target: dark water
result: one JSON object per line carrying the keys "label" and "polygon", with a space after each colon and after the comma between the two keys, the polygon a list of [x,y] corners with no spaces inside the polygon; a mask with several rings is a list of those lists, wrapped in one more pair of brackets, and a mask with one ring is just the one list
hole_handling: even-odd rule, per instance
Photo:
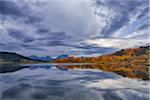
{"label": "dark water", "polygon": [[17,65],[5,65],[7,68],[17,66],[17,68],[20,66],[23,68],[21,69],[17,69],[15,70],[8,73],[0,73],[0,100],[148,100],[149,98],[149,90],[148,81],[144,81],[139,79],[131,79],[120,76],[113,73],[101,71],[102,70],[86,69],[69,69],[65,68],[65,65],[61,65],[39,64],[32,64],[20,65],[16,64]]}

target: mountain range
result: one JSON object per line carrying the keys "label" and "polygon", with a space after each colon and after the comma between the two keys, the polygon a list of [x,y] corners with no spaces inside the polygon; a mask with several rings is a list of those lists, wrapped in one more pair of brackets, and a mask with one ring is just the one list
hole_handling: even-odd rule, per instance
{"label": "mountain range", "polygon": [[56,59],[61,58],[66,58],[70,56],[67,54],[63,54],[61,55],[60,55],[55,58],[53,58],[49,56],[39,56],[33,55],[28,58],[30,58],[36,60],[42,60],[47,61]]}
{"label": "mountain range", "polygon": [[61,58],[66,58],[70,56],[67,54],[63,54],[57,57],[56,58],[56,59]]}
{"label": "mountain range", "polygon": [[40,61],[47,61],[54,60],[60,58],[65,58],[70,56],[68,54],[64,54],[59,56],[55,58],[53,58],[49,56],[39,56],[41,57],[33,55],[28,57],[23,56],[19,54],[12,52],[0,52],[0,60],[1,64],[3,62],[25,62]]}
{"label": "mountain range", "polygon": [[51,60],[54,59],[49,56],[45,56],[41,57],[33,55],[28,58],[30,58],[36,60],[43,60],[46,61]]}

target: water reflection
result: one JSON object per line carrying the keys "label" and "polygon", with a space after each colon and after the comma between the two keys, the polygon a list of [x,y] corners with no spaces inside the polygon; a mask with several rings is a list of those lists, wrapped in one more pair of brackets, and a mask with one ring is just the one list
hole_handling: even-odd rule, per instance
{"label": "water reflection", "polygon": [[101,70],[113,72],[117,74],[121,75],[125,77],[136,78],[140,78],[144,80],[149,80],[150,76],[149,78],[149,67],[139,66],[134,66],[131,64],[118,64],[120,65],[116,64],[88,64],[86,65],[68,65],[64,67],[67,68],[71,69],[70,68],[72,69],[75,68],[90,69],[99,69]]}
{"label": "water reflection", "polygon": [[13,63],[15,64],[0,64],[0,73],[12,72],[25,68],[30,67],[27,65],[22,65],[18,63]]}
{"label": "water reflection", "polygon": [[148,87],[148,83],[149,82],[136,79],[132,79],[124,78],[113,73],[101,71],[102,70],[90,69],[68,69],[67,66],[57,66],[46,64],[39,64],[35,65],[34,64],[30,65],[26,65],[29,67],[19,70],[18,70],[12,73],[4,73],[0,74],[0,80],[1,84],[0,91],[0,100],[125,100],[123,99],[132,100],[148,100],[149,89]]}
{"label": "water reflection", "polygon": [[53,66],[47,65],[45,66],[30,66],[29,69],[37,69],[40,68],[49,69]]}
{"label": "water reflection", "polygon": [[57,66],[59,65],[55,66],[60,70],[64,70],[67,71],[69,69],[64,67],[66,66]]}
{"label": "water reflection", "polygon": [[[36,69],[40,68],[49,69],[54,66],[51,65],[46,65],[40,66],[42,65],[38,66],[40,65],[36,66],[38,65],[35,66],[35,65],[31,66],[30,65],[29,69]],[[60,70],[68,71],[67,70],[69,69],[64,66],[60,65],[56,65],[55,67]]]}

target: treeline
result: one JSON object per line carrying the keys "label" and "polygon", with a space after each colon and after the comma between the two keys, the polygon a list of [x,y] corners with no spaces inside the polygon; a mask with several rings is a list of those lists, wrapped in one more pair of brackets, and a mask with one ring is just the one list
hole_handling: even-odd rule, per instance
{"label": "treeline", "polygon": [[61,58],[53,60],[50,62],[61,63],[120,63],[118,62],[127,63],[125,62],[130,63],[143,63],[147,64],[149,63],[148,59],[149,61],[149,46],[145,47],[135,48],[123,49],[114,53],[100,56],[96,57],[75,57]]}

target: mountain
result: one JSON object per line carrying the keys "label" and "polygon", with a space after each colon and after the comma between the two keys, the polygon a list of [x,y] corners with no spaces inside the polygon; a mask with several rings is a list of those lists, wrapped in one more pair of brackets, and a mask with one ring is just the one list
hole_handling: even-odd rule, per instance
{"label": "mountain", "polygon": [[29,57],[32,59],[37,60],[43,60],[46,61],[51,60],[53,59],[49,56],[38,57],[38,56],[33,55]]}
{"label": "mountain", "polygon": [[66,58],[70,56],[68,54],[64,54],[62,55],[61,55],[57,57],[56,58],[56,59],[61,58]]}
{"label": "mountain", "polygon": [[33,60],[29,58],[18,54],[17,53],[7,52],[0,52],[0,61],[3,62],[8,62],[6,61],[15,62],[24,61],[28,61]]}

